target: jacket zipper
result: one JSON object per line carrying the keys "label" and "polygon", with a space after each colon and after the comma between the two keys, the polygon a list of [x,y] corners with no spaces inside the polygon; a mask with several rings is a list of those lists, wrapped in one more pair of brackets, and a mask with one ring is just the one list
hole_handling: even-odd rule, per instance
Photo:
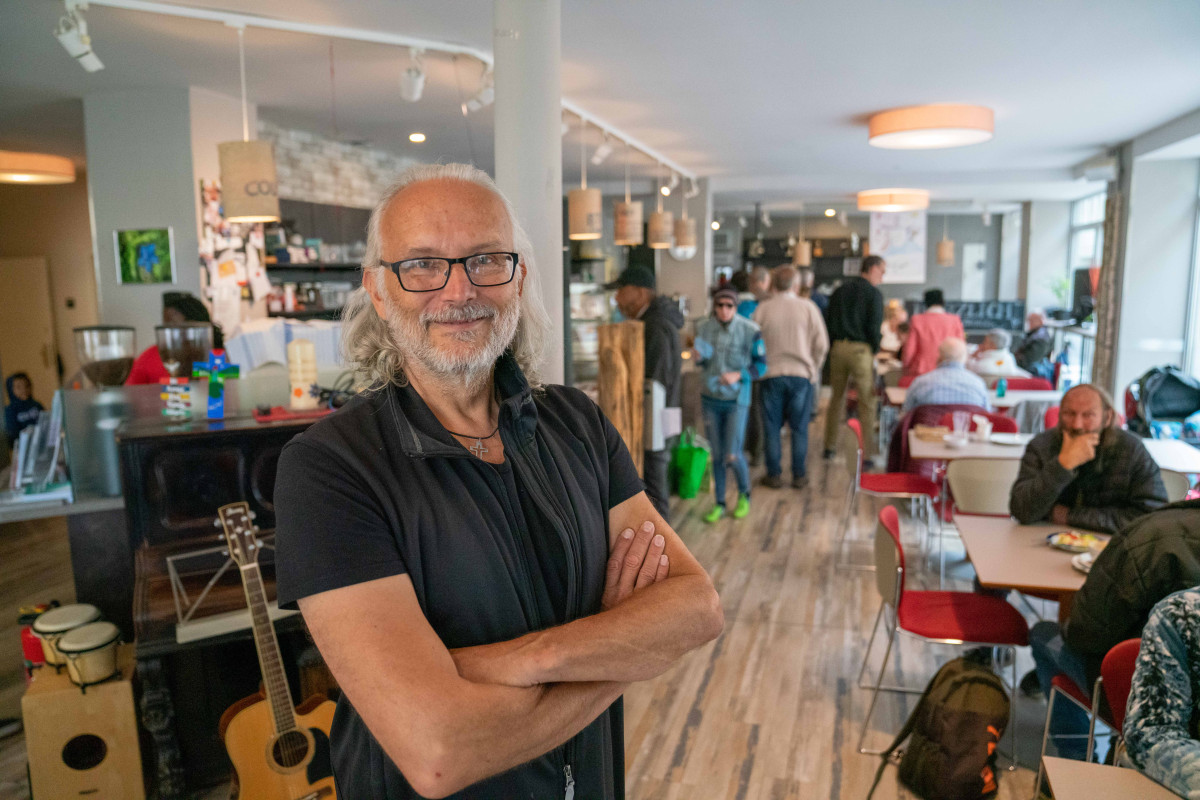
{"label": "jacket zipper", "polygon": [[566,781],[564,795],[564,800],[573,800],[575,792],[574,789],[575,782],[573,777],[571,764],[565,764],[563,769]]}

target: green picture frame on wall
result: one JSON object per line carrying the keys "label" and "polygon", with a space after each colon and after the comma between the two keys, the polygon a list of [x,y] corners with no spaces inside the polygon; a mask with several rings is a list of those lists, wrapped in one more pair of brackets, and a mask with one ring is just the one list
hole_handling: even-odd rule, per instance
{"label": "green picture frame on wall", "polygon": [[175,283],[173,235],[172,227],[147,229],[130,229],[113,231],[118,277],[120,284],[140,284]]}

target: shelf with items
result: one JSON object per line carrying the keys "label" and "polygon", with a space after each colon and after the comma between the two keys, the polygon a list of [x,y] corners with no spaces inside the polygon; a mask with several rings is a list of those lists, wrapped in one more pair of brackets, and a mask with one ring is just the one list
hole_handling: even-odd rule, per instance
{"label": "shelf with items", "polygon": [[267,315],[271,318],[280,318],[300,320],[311,320],[316,319],[335,320],[340,318],[342,311],[342,307],[309,309],[287,312],[288,311],[271,312]]}
{"label": "shelf with items", "polygon": [[298,263],[287,262],[283,263],[266,263],[267,272],[291,271],[338,272],[356,271],[361,269],[361,265],[357,263],[348,263],[304,262]]}

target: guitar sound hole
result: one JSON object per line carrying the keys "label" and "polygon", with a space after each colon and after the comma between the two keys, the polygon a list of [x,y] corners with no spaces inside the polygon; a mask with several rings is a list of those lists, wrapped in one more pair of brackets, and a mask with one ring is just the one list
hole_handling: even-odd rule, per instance
{"label": "guitar sound hole", "polygon": [[296,730],[281,735],[275,742],[272,749],[272,755],[278,765],[288,768],[294,767],[302,763],[308,753],[308,742],[305,736]]}

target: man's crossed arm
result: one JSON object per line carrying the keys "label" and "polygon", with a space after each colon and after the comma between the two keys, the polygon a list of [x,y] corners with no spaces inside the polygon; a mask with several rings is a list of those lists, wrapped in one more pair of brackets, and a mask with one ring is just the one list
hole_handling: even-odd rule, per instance
{"label": "man's crossed arm", "polygon": [[[719,599],[706,573],[642,492],[609,511],[610,555],[602,613],[508,641],[449,652],[421,613],[409,576],[394,576],[330,591],[300,600],[301,609],[316,643],[343,690],[377,740],[415,789],[425,796],[440,797],[535,758],[573,737],[621,695],[628,682],[660,675],[683,654],[717,637],[724,623]],[[361,608],[389,609],[389,614],[362,615]]]}

